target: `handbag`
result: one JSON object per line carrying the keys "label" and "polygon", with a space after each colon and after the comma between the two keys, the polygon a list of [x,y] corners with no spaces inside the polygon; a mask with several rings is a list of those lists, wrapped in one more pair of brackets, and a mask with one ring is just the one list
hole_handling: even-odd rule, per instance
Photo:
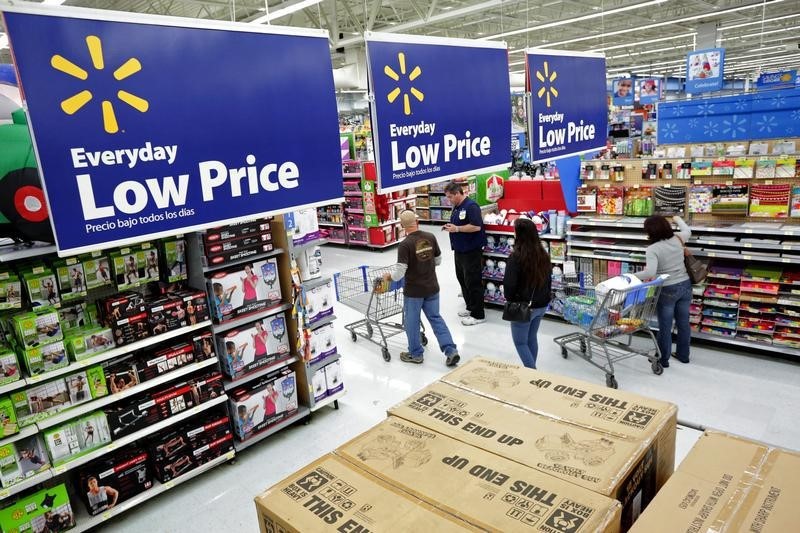
{"label": "handbag", "polygon": [[527,302],[506,302],[504,305],[502,319],[507,321],[516,322],[529,322],[531,319],[531,311],[535,290],[533,290],[531,294],[531,299]]}
{"label": "handbag", "polygon": [[678,237],[679,241],[683,244],[684,258],[684,264],[689,278],[692,284],[698,284],[703,282],[706,278],[708,274],[707,265],[695,257],[689,249],[687,249],[683,240]]}

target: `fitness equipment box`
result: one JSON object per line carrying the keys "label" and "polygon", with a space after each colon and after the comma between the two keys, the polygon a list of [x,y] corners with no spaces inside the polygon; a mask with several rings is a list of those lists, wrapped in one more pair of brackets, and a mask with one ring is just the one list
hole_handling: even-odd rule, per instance
{"label": "fitness equipment box", "polygon": [[208,267],[213,267],[223,265],[230,262],[238,262],[248,258],[255,257],[272,251],[274,247],[272,243],[263,243],[252,246],[224,252],[214,257],[210,258],[203,257],[203,266]]}
{"label": "fitness equipment box", "polygon": [[182,300],[187,322],[189,326],[195,325],[210,319],[210,311],[208,303],[208,299],[205,291],[192,289],[187,289],[174,292],[174,296]]}
{"label": "fitness equipment box", "polygon": [[0,397],[0,440],[19,432],[19,427],[16,414],[12,400],[8,397]]}
{"label": "fitness equipment box", "polygon": [[142,381],[140,377],[140,363],[134,354],[127,354],[127,355],[102,363],[105,380],[111,393],[115,394],[128,389],[137,385]]}
{"label": "fitness equipment box", "polygon": [[19,365],[16,352],[7,345],[0,343],[0,386],[15,382],[21,379],[21,374],[19,369]]}
{"label": "fitness equipment box", "polygon": [[24,350],[22,354],[23,360],[31,376],[37,376],[59,368],[65,367],[69,365],[66,348],[62,340],[53,342]]}
{"label": "fitness equipment box", "polygon": [[324,368],[328,395],[333,395],[343,390],[344,386],[342,379],[340,361],[336,360],[325,366]]}
{"label": "fitness equipment box", "polygon": [[[278,266],[275,258],[257,261],[250,265],[246,265],[240,270],[215,273],[209,283],[209,292],[212,296],[215,319],[220,322],[253,313],[276,305],[281,302],[281,290],[278,275]],[[251,296],[247,300],[244,296]]]}
{"label": "fitness equipment box", "polygon": [[151,336],[151,332],[148,323],[148,313],[144,312],[138,315],[135,315],[112,322],[109,326],[112,330],[116,346],[124,346],[147,338]]}
{"label": "fitness equipment box", "polygon": [[333,323],[330,323],[313,330],[306,330],[306,350],[305,359],[310,364],[314,364],[323,360],[328,357],[337,353],[336,339],[335,334],[335,328]]}
{"label": "fitness equipment box", "polygon": [[105,382],[101,365],[96,366],[77,372],[66,377],[65,382],[67,386],[70,397],[70,404],[72,407],[109,394]]}
{"label": "fitness equipment box", "polygon": [[315,287],[309,290],[302,288],[304,306],[306,311],[306,324],[311,325],[333,314],[333,303],[334,301],[332,289],[332,280],[326,283]]}
{"label": "fitness equipment box", "polygon": [[240,377],[272,363],[278,359],[289,355],[290,349],[285,317],[281,315],[256,321],[244,329],[228,332],[223,336],[218,337],[218,352],[226,355],[222,361],[222,370],[234,380]]}
{"label": "fitness equipment box", "polygon": [[230,419],[227,414],[221,415],[217,414],[193,420],[180,426],[176,429],[171,428],[151,438],[149,442],[149,449],[151,456],[156,463],[175,456],[183,451],[197,449],[218,438],[232,433],[230,426]]}
{"label": "fitness equipment box", "polygon": [[141,283],[156,282],[160,280],[160,271],[159,252],[157,247],[153,246],[148,242],[139,244],[141,251],[144,255],[144,268]]}
{"label": "fitness equipment box", "polygon": [[201,234],[205,246],[222,241],[226,241],[250,235],[266,233],[270,231],[270,226],[268,221],[264,219],[260,219],[252,221],[239,223],[229,224],[223,227],[209,229]]}
{"label": "fitness equipment box", "polygon": [[447,514],[373,476],[356,469],[345,460],[332,454],[328,454],[277,483],[255,498],[256,509],[261,533],[303,533],[311,531],[337,531],[341,532],[394,531],[451,533],[455,532],[480,531],[461,520]]}
{"label": "fitness equipment box", "polygon": [[22,277],[29,297],[31,307],[52,306],[60,303],[60,298],[58,290],[56,276],[52,271],[42,266],[36,266],[31,271],[21,272]]}
{"label": "fitness equipment box", "polygon": [[113,405],[105,410],[111,432],[115,439],[135,432],[169,417],[181,413],[194,406],[191,386],[186,383],[178,387],[172,387],[152,394],[136,397],[129,401]]}
{"label": "fitness equipment box", "polygon": [[117,294],[99,301],[100,310],[104,321],[109,327],[116,321],[126,318],[139,315],[147,312],[147,305],[143,295],[134,291],[129,291]]}
{"label": "fitness equipment box", "polygon": [[[666,461],[658,454],[663,451],[656,438],[662,427],[656,425],[638,439],[622,433],[605,430],[599,418],[596,424],[565,420],[558,416],[534,413],[438,381],[389,410],[390,414],[520,463],[555,477],[620,501],[622,505],[622,530],[626,531],[654,496],[658,488],[658,465]],[[675,424],[673,416],[663,418],[660,424]],[[602,404],[602,397],[595,403]]]}
{"label": "fitness equipment box", "polygon": [[162,259],[161,271],[163,280],[169,283],[181,281],[188,278],[186,256],[186,242],[182,235],[176,238],[162,241],[162,250],[160,256]]}
{"label": "fitness equipment box", "polygon": [[50,309],[38,313],[32,312],[19,314],[12,316],[16,337],[23,348],[32,348],[57,341],[63,339],[63,334],[57,311]]}
{"label": "fitness equipment box", "polygon": [[33,386],[20,391],[13,391],[10,396],[13,403],[19,425],[23,427],[34,423],[50,416],[70,406],[70,396],[69,391],[63,378],[59,378],[42,384]]}
{"label": "fitness equipment box", "polygon": [[81,302],[63,306],[58,309],[59,320],[64,330],[66,331],[83,327],[92,327],[98,323],[97,316],[97,308],[95,304],[88,304]]}
{"label": "fitness equipment box", "polygon": [[65,484],[58,485],[42,489],[19,499],[0,511],[0,529],[4,532],[60,532],[68,530],[76,524]]}
{"label": "fitness equipment box", "polygon": [[190,364],[194,362],[194,348],[192,344],[188,343],[181,343],[158,351],[151,354],[144,353],[139,357],[140,363],[138,366],[140,379],[143,381],[149,380],[180,367]]}
{"label": "fitness equipment box", "polygon": [[109,285],[113,283],[110,267],[110,261],[107,255],[100,251],[96,251],[86,255],[80,256],[82,263],[85,276],[85,282],[87,290],[91,290],[100,286]]}
{"label": "fitness equipment box", "polygon": [[150,330],[154,336],[185,327],[188,323],[184,303],[182,299],[174,296],[166,296],[153,301],[148,302],[148,318]]}
{"label": "fitness equipment box", "polygon": [[233,252],[260,246],[260,245],[272,243],[272,235],[268,228],[266,231],[254,233],[245,236],[241,236],[233,239],[206,244],[205,242],[200,242],[201,254],[208,262],[212,262],[213,258]]}
{"label": "fitness equipment box", "polygon": [[253,382],[233,390],[229,395],[231,412],[234,419],[234,429],[238,439],[243,440],[279,422],[292,416],[298,409],[296,376],[292,369],[285,367],[269,374]]}
{"label": "fitness equipment box", "polygon": [[152,487],[153,479],[148,452],[131,445],[110,455],[99,459],[80,469],[75,481],[76,491],[83,501],[90,515],[96,515],[121,503],[139,494]]}
{"label": "fitness equipment box", "polygon": [[113,279],[119,291],[134,288],[145,282],[145,271],[147,264],[145,251],[137,248],[124,248],[114,252],[110,256],[110,260],[112,268]]}
{"label": "fitness equipment box", "polygon": [[58,427],[44,431],[45,443],[54,466],[58,466],[103,446],[112,440],[105,414],[101,411],[96,411],[84,417],[69,421]]}
{"label": "fitness equipment box", "polygon": [[10,272],[0,272],[0,310],[17,309],[22,308],[21,282],[18,276]]}
{"label": "fitness equipment box", "polygon": [[214,335],[209,331],[205,331],[192,337],[192,341],[194,356],[197,361],[200,361],[216,357],[216,352],[214,348]]}
{"label": "fitness equipment box", "polygon": [[576,533],[602,532],[615,533],[620,531],[620,502],[592,492],[502,457],[429,430],[401,419],[390,417],[375,427],[338,448],[334,453],[350,462],[355,467],[375,476],[400,490],[404,491],[485,531],[562,531],[563,524],[570,524],[568,531]]}
{"label": "fitness equipment box", "polygon": [[63,302],[79,298],[85,297],[87,293],[86,278],[83,265],[75,256],[70,258],[60,259],[53,262],[52,267],[55,272],[58,282],[59,293]]}
{"label": "fitness equipment box", "polygon": [[284,214],[284,222],[287,233],[292,239],[294,246],[302,245],[319,239],[319,227],[318,223],[317,212],[315,208],[306,208]]}
{"label": "fitness equipment box", "polygon": [[35,434],[0,447],[0,479],[3,487],[11,486],[50,468],[49,460],[39,434]]}
{"label": "fitness equipment box", "polygon": [[797,530],[800,519],[800,453],[770,446],[741,437],[714,431],[706,431],[691,450],[680,466],[632,528],[631,533],[649,533],[655,531],[746,531],[765,533],[782,533]]}
{"label": "fitness equipment box", "polygon": [[113,334],[110,328],[99,326],[84,326],[84,327],[72,329],[65,332],[65,343],[67,351],[73,361],[80,361],[102,352],[109,350],[115,346]]}
{"label": "fitness equipment box", "polygon": [[328,392],[325,371],[323,367],[314,373],[312,377],[312,392],[315,403],[320,401],[328,396]]}

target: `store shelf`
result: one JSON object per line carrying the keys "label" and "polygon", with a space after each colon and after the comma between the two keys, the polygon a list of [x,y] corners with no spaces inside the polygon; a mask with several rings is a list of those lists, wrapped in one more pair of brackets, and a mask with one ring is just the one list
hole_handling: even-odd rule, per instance
{"label": "store shelf", "polygon": [[508,258],[510,254],[506,254],[498,252],[487,252],[485,251],[481,254],[483,254],[483,256],[499,258]]}
{"label": "store shelf", "polygon": [[376,227],[382,227],[394,225],[400,223],[400,219],[392,219],[394,220],[384,221],[386,222],[382,222]]}
{"label": "store shelf", "polygon": [[330,227],[337,227],[339,228],[344,227],[344,223],[339,223],[322,221],[318,221],[319,226]]}
{"label": "store shelf", "polygon": [[306,248],[314,246],[319,246],[323,245],[327,242],[327,238],[322,238],[304,243],[298,244],[293,244],[292,247],[293,252]]}
{"label": "store shelf", "polygon": [[314,412],[328,405],[329,405],[343,397],[346,393],[346,389],[344,389],[331,396],[328,396],[315,403],[313,407],[310,408],[311,412]]}
{"label": "store shelf", "polygon": [[429,191],[428,194],[429,196],[433,195],[438,196],[445,196],[446,194],[445,192],[433,191]]}
{"label": "store shelf", "polygon": [[399,241],[391,241],[393,242],[386,243],[381,245],[369,243],[367,243],[367,247],[377,249],[383,249],[391,247],[397,244],[398,244]]}
{"label": "store shelf", "polygon": [[0,489],[0,500],[3,500],[8,497],[22,492],[32,487],[50,479],[53,477],[53,472],[51,469],[47,469],[14,485]]}
{"label": "store shelf", "polygon": [[[749,235],[756,234],[760,235],[781,236],[796,236],[800,237],[800,225],[787,225],[783,227],[775,227],[775,228],[761,227],[755,228],[743,227],[739,225],[717,227],[711,226],[690,226],[693,233],[697,232],[706,233],[723,233],[740,235],[744,234]],[[779,226],[777,223],[775,226]]]}
{"label": "store shelf", "polygon": [[211,326],[211,321],[206,321],[193,325],[171,331],[123,346],[114,348],[78,362],[74,362],[67,366],[50,372],[35,376],[26,378],[26,384],[32,385],[57,377],[79,371],[90,366],[155,345],[174,338],[179,337],[197,330],[207,328]]}
{"label": "store shelf", "polygon": [[218,466],[231,460],[235,457],[235,451],[231,451],[186,473],[166,483],[154,482],[153,487],[118,505],[109,510],[94,516],[89,516],[82,504],[72,505],[76,518],[76,527],[70,531],[77,533],[90,530],[119,515],[165,492]]}
{"label": "store shelf", "polygon": [[787,257],[778,257],[774,258],[743,254],[729,253],[722,251],[718,252],[688,248],[691,250],[692,254],[698,257],[705,257],[727,259],[762,262],[769,263],[781,263],[788,264],[797,263],[798,259]]}
{"label": "store shelf", "polygon": [[430,204],[429,209],[439,209],[452,210],[453,208],[453,206],[447,206],[441,205],[437,206],[431,205]]}
{"label": "store shelf", "polygon": [[306,366],[311,374],[315,373],[324,367],[331,363],[340,359],[341,355],[337,352],[326,357],[321,360],[311,364],[306,363]]}
{"label": "store shelf", "polygon": [[344,240],[334,239],[328,238],[327,240],[327,244],[343,245],[347,245],[348,243]]}
{"label": "store shelf", "polygon": [[504,278],[493,277],[485,275],[482,275],[482,279],[487,281],[498,282],[502,283],[504,280]]}
{"label": "store shelf", "polygon": [[283,303],[276,306],[240,317],[232,320],[226,321],[222,323],[213,325],[213,329],[214,333],[218,334],[227,332],[257,320],[271,316],[287,310],[291,309],[292,305],[288,303]]}
{"label": "store shelf", "polygon": [[504,307],[505,303],[506,302],[491,301],[493,300],[484,299],[484,303],[488,305],[492,305],[502,307]]}
{"label": "store shelf", "polygon": [[359,192],[353,191],[345,191],[344,194],[345,197],[360,197],[362,196],[362,192],[358,191]]}
{"label": "store shelf", "polygon": [[430,208],[427,206],[415,206],[415,209],[420,210],[427,210]]}
{"label": "store shelf", "polygon": [[[0,395],[4,395],[24,387],[28,384],[24,378],[21,378],[16,381],[2,386],[0,386]],[[19,365],[18,367],[18,373],[19,371]]]}
{"label": "store shelf", "polygon": [[640,259],[633,258],[620,256],[604,255],[588,253],[575,252],[571,252],[567,255],[574,257],[583,257],[597,259],[602,259],[616,261],[635,263],[640,263],[644,264],[646,262],[644,258]]}
{"label": "store shelf", "polygon": [[750,341],[727,336],[723,337],[716,335],[700,332],[692,331],[690,336],[702,340],[706,340],[714,342],[722,342],[725,344],[730,344],[741,347],[759,349],[788,355],[795,358],[800,358],[800,350],[786,346],[773,344],[768,344]]}
{"label": "store shelf", "polygon": [[302,329],[306,329],[312,331],[321,327],[330,324],[338,318],[333,314],[328,316],[311,324],[308,324],[302,327]]}
{"label": "store shelf", "polygon": [[364,214],[364,210],[362,209],[356,208],[352,208],[348,206],[345,206],[345,208],[348,213],[359,214]]}
{"label": "store shelf", "polygon": [[36,242],[30,245],[22,244],[15,244],[13,240],[9,238],[0,239],[0,262],[8,262],[23,259],[36,257],[49,254],[56,253],[57,250],[55,245],[40,242]]}
{"label": "store shelf", "polygon": [[389,199],[387,203],[391,204],[393,203],[397,203],[403,201],[412,200],[416,199],[417,195],[415,193],[414,195],[410,195],[405,197],[392,199]]}
{"label": "store shelf", "polygon": [[285,367],[299,360],[298,356],[294,355],[284,359],[278,360],[267,366],[245,375],[232,381],[224,380],[224,387],[226,391],[230,390],[252,381],[277,370]]}
{"label": "store shelf", "polygon": [[644,253],[647,247],[626,246],[610,244],[596,243],[581,241],[570,240],[568,242],[570,247],[578,247],[596,249],[630,251],[638,251]]}
{"label": "store shelf", "polygon": [[638,234],[630,233],[597,232],[568,231],[567,236],[600,238],[609,238],[626,239],[647,241],[648,239],[645,233]]}
{"label": "store shelf", "polygon": [[559,235],[553,234],[548,233],[546,234],[541,234],[539,235],[540,239],[549,240],[565,240],[565,235],[557,234]]}
{"label": "store shelf", "polygon": [[59,475],[92,461],[113,451],[133,443],[145,437],[155,434],[162,430],[177,424],[211,408],[225,403],[228,399],[227,395],[223,395],[196,406],[184,412],[160,421],[146,428],[116,440],[85,455],[81,456],[66,463],[53,468],[53,475]]}
{"label": "store shelf", "polygon": [[219,265],[205,266],[203,268],[203,273],[207,273],[234,266],[254,262],[281,255],[285,250],[281,248],[275,248],[274,250],[253,256],[249,256],[245,258],[233,261],[228,261]]}
{"label": "store shelf", "polygon": [[362,176],[361,173],[344,173],[343,175],[343,179],[347,179],[351,180],[354,179],[358,179],[360,180]]}
{"label": "store shelf", "polygon": [[333,280],[329,276],[322,276],[324,277],[312,279],[301,283],[302,287],[306,290],[312,290],[317,287],[325,285]]}
{"label": "store shelf", "polygon": [[355,226],[348,226],[348,231],[354,231],[367,233],[367,229],[363,227]]}
{"label": "store shelf", "polygon": [[298,411],[294,416],[275,425],[269,427],[243,441],[234,441],[234,446],[237,452],[239,452],[261,441],[283,429],[301,420],[310,414],[310,408],[303,406],[299,406]]}
{"label": "store shelf", "polygon": [[36,425],[29,425],[22,428],[19,432],[15,434],[0,440],[0,447],[10,444],[14,442],[31,436],[35,434],[39,431]]}
{"label": "store shelf", "polygon": [[138,394],[144,391],[149,390],[200,370],[218,364],[218,359],[214,357],[209,359],[190,364],[164,374],[156,378],[141,383],[127,390],[95,399],[75,407],[60,412],[36,423],[40,431],[57,426],[69,420]]}
{"label": "store shelf", "polygon": [[568,226],[583,226],[606,227],[633,228],[641,229],[643,230],[644,218],[618,217],[606,219],[593,217],[589,218],[576,217],[567,221]]}

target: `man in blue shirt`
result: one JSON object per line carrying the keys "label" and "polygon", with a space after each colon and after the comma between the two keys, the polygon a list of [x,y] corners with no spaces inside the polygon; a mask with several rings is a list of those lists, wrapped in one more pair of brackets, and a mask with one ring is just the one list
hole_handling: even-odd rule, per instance
{"label": "man in blue shirt", "polygon": [[480,206],[465,194],[461,184],[457,183],[449,183],[445,189],[445,193],[453,208],[450,221],[443,229],[450,233],[451,246],[454,251],[456,273],[466,305],[466,310],[458,313],[462,318],[462,324],[466,326],[476,325],[485,321],[484,300],[484,290],[482,282],[482,256],[483,248],[487,242],[483,224]]}

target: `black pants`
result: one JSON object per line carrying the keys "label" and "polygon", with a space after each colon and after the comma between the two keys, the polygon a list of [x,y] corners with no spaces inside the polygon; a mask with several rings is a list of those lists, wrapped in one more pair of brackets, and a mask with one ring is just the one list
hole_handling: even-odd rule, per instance
{"label": "black pants", "polygon": [[455,252],[455,262],[456,274],[467,308],[473,318],[480,319],[485,319],[484,304],[484,290],[482,282],[482,249],[478,249],[473,251],[463,253]]}

